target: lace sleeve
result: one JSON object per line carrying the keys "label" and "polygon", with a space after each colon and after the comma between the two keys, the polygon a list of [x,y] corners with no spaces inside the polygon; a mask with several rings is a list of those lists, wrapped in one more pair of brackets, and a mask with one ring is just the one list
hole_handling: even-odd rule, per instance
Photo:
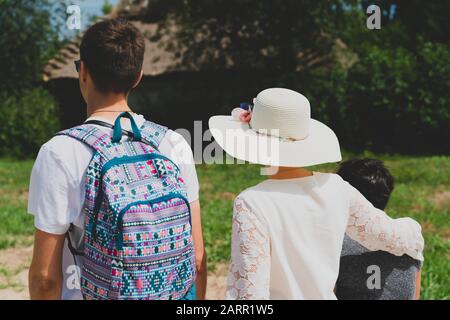
{"label": "lace sleeve", "polygon": [[421,226],[414,220],[410,218],[391,219],[385,212],[374,207],[357,189],[346,183],[348,192],[350,199],[350,213],[347,228],[347,234],[353,239],[372,251],[379,250],[386,251],[397,256],[406,254],[417,260],[423,261],[423,256],[424,240],[421,233]]}
{"label": "lace sleeve", "polygon": [[237,198],[234,204],[231,263],[228,276],[226,299],[235,300],[265,300],[270,298],[269,290],[270,276],[270,240],[266,226],[262,223],[243,199]]}

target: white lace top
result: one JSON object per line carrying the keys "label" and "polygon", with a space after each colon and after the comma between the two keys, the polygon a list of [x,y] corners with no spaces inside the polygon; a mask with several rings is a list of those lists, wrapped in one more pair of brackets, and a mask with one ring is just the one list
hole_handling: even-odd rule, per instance
{"label": "white lace top", "polygon": [[231,263],[228,278],[226,299],[336,299],[333,291],[338,274],[341,249],[345,231],[352,238],[371,250],[384,250],[396,255],[407,254],[416,259],[423,261],[422,253],[424,245],[420,224],[409,218],[393,219],[374,207],[354,188],[335,174],[314,173],[312,177],[284,180],[267,180],[256,186],[246,190],[239,195],[234,204]]}

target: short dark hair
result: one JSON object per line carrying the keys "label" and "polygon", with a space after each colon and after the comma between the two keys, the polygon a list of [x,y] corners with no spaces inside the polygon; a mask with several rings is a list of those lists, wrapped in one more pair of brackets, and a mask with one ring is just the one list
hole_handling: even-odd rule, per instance
{"label": "short dark hair", "polygon": [[339,175],[364,195],[376,208],[384,210],[388,202],[390,195],[394,188],[394,179],[389,171],[380,160],[366,158],[364,159],[352,159],[342,163],[337,173]]}
{"label": "short dark hair", "polygon": [[124,19],[110,19],[99,22],[90,27],[85,33],[82,39],[80,47],[80,58],[87,68],[92,78],[97,89],[102,92],[116,92],[114,93],[128,92],[132,89],[138,78],[142,69],[145,50],[145,41],[141,32],[129,22]]}

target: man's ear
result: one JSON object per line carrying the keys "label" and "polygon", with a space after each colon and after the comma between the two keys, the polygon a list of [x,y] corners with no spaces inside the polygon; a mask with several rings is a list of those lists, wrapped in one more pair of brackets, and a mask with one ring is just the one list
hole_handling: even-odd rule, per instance
{"label": "man's ear", "polygon": [[141,70],[139,75],[135,83],[132,88],[134,89],[135,88],[138,86],[143,77],[143,70]]}
{"label": "man's ear", "polygon": [[80,79],[83,83],[87,83],[88,77],[88,71],[86,67],[86,66],[83,61],[81,61],[80,66]]}

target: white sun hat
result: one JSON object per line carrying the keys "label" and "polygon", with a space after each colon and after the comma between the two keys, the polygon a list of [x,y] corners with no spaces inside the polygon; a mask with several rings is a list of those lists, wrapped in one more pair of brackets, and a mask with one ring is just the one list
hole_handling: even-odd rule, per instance
{"label": "white sun hat", "polygon": [[254,105],[251,111],[251,122],[245,122],[239,119],[239,110],[233,110],[233,116],[214,116],[210,118],[209,125],[211,133],[216,141],[225,152],[235,158],[253,163],[270,166],[303,167],[327,163],[338,162],[342,160],[338,139],[335,134],[328,126],[311,118],[310,103],[306,97],[295,91],[282,88],[272,88],[261,91],[253,101]]}

